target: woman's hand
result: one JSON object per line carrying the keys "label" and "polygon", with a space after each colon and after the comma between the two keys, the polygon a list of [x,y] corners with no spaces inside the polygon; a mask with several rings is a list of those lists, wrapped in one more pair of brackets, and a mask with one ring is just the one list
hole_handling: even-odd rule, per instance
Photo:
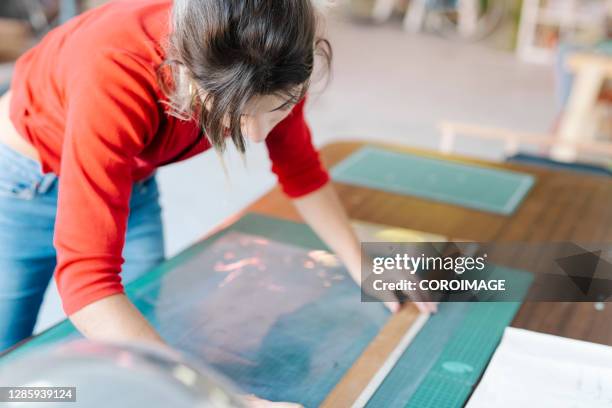
{"label": "woman's hand", "polygon": [[436,313],[438,308],[438,302],[414,302],[415,306],[418,308],[421,313]]}
{"label": "woman's hand", "polygon": [[[301,198],[293,200],[295,206],[302,217],[326,244],[341,258],[355,282],[361,287],[361,245],[351,226],[348,218],[330,182],[329,183],[320,189]],[[410,293],[406,296],[411,299],[422,313],[434,313],[437,309],[437,304],[426,299],[414,298],[415,293]],[[401,304],[397,301],[384,301],[385,306],[394,313],[399,310]]]}
{"label": "woman's hand", "polygon": [[[437,302],[433,302],[423,298],[421,293],[417,291],[412,291],[403,293],[406,297],[412,301],[421,313],[437,313]],[[353,261],[352,265],[347,265],[350,274],[357,283],[358,285],[362,285],[361,259],[359,262]],[[403,305],[399,301],[383,301],[385,307],[393,313],[398,312]],[[412,279],[418,280],[417,275],[412,275]],[[361,258],[360,254],[359,258]]]}

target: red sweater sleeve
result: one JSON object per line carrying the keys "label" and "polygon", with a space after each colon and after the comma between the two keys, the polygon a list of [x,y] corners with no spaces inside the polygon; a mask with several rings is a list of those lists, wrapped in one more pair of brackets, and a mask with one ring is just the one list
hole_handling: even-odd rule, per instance
{"label": "red sweater sleeve", "polygon": [[272,165],[272,170],[276,175],[281,186],[286,195],[292,198],[297,198],[318,190],[329,181],[329,176],[326,170],[322,165],[317,151],[312,144],[310,131],[304,117],[304,111],[305,99],[296,105],[290,114],[274,128],[267,138],[266,142]]}
{"label": "red sweater sleeve", "polygon": [[57,252],[56,281],[65,312],[70,315],[92,302],[123,291],[119,274],[123,260],[121,255],[124,243],[129,209],[129,201],[133,180],[134,157],[142,150],[158,126],[159,118],[155,93],[151,85],[151,74],[136,57],[98,52],[98,57],[88,61],[84,61],[66,89],[67,113],[65,134],[60,169],[58,206],[54,242]]}

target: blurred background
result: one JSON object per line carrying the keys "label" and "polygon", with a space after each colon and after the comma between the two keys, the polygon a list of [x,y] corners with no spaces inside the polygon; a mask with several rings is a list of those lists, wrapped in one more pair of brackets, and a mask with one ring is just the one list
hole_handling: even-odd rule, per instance
{"label": "blurred background", "polygon": [[[612,152],[612,0],[346,0],[331,1],[316,0],[326,17],[323,30],[334,50],[333,70],[327,78],[320,72],[310,95],[308,117],[317,146],[339,140],[354,139],[388,142],[499,161],[520,155],[557,164],[569,163],[592,167],[605,174],[610,172]],[[169,166],[159,171],[165,224],[167,256],[172,256],[206,234],[209,230],[253,201],[275,184],[264,145],[249,146],[246,167],[234,152],[228,152],[229,181],[225,178],[217,157],[209,152],[185,162]],[[13,61],[56,25],[106,1],[100,0],[1,0],[0,5],[0,89],[5,90],[9,87]],[[40,330],[63,318],[55,287],[50,287],[36,330]]]}

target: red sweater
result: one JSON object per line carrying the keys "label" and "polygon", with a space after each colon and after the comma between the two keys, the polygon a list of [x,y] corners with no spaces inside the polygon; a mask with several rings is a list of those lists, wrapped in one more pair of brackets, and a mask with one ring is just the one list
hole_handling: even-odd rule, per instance
{"label": "red sweater", "polygon": [[[194,122],[182,121],[168,115],[161,101],[165,98],[157,83],[156,69],[164,59],[162,45],[169,28],[170,0],[127,0],[113,2],[79,16],[48,34],[41,43],[18,60],[12,85],[11,119],[17,129],[40,153],[43,171],[59,174],[59,197],[54,242],[57,252],[56,280],[66,314],[71,314],[92,302],[123,291],[120,275],[132,184],[150,175],[159,166],[189,158],[211,147]],[[326,184],[328,177],[312,144],[309,130],[304,120],[303,101],[269,135],[266,141],[274,172],[287,196],[297,197],[311,192]]]}

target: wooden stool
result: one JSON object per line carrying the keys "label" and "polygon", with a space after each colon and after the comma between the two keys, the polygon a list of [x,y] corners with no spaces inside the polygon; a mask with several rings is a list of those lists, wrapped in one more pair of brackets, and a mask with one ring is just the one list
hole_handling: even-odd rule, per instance
{"label": "wooden stool", "polygon": [[606,80],[612,78],[612,57],[598,54],[576,54],[568,59],[568,69],[575,74],[575,81],[573,85],[568,103],[560,123],[558,134],[560,141],[567,142],[562,145],[555,146],[550,154],[554,159],[562,161],[572,161],[576,159],[577,152],[570,145],[580,140],[587,142],[594,139],[596,127],[592,115],[599,96]]}

